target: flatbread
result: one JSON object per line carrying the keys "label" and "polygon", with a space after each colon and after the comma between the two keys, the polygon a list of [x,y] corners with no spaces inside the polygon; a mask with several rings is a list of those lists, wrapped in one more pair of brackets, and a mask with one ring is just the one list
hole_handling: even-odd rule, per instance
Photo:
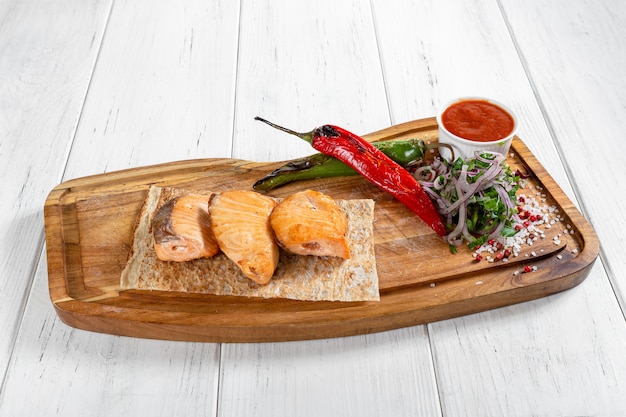
{"label": "flatbread", "polygon": [[126,266],[121,275],[121,288],[160,291],[174,291],[192,293],[271,298],[283,298],[313,301],[379,301],[378,277],[376,268],[373,233],[374,201],[369,199],[337,200],[338,204],[347,216],[349,226],[347,236],[351,253],[351,259],[327,257],[293,255],[281,250],[279,262],[273,278],[268,285],[259,285],[243,275],[237,266],[221,252],[214,257],[179,263],[158,260],[154,249],[151,229],[152,217],[158,208],[174,197],[191,193],[211,196],[211,191],[186,190],[174,188],[151,186],[140,212],[135,226],[133,246]]}

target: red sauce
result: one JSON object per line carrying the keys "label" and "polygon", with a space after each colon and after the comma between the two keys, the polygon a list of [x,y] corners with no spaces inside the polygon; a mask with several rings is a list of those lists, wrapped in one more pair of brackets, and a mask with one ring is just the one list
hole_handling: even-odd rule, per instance
{"label": "red sauce", "polygon": [[514,126],[514,119],[507,111],[496,105],[484,100],[468,100],[456,103],[448,107],[442,115],[442,122],[445,128],[451,133],[462,138],[474,141],[484,142],[495,141],[509,136],[513,130]]}

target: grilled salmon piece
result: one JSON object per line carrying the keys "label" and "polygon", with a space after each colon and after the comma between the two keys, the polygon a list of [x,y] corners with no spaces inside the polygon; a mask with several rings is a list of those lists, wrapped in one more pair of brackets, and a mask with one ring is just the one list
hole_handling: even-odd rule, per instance
{"label": "grilled salmon piece", "polygon": [[165,261],[183,262],[201,258],[214,256],[220,249],[213,235],[210,226],[210,219],[208,211],[208,203],[209,197],[198,195],[187,195],[170,199],[156,212],[152,221],[152,229],[154,240],[154,248],[158,258]]}
{"label": "grilled salmon piece", "polygon": [[220,248],[225,255],[239,267],[245,276],[260,284],[267,284],[271,279],[277,266],[279,258],[279,248],[275,241],[269,222],[269,216],[276,204],[275,200],[253,191],[241,190],[234,190],[215,194],[210,198],[209,209],[212,230]]}
{"label": "grilled salmon piece", "polygon": [[350,259],[350,252],[346,237],[348,229],[348,222],[345,214],[334,200],[329,196],[313,190],[307,190],[293,194],[286,198],[277,205],[270,216],[270,222],[278,244],[286,250],[295,254],[302,255],[331,256],[340,257],[346,259]]}

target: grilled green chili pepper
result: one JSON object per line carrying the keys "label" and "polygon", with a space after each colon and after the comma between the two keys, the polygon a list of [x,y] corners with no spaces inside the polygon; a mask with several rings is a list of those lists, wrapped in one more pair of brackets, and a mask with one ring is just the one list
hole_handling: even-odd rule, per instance
{"label": "grilled green chili pepper", "polygon": [[[294,181],[307,179],[322,178],[357,175],[357,171],[335,158],[321,153],[317,153],[312,155],[289,162],[257,181],[253,186],[254,190],[268,191]],[[408,167],[422,161],[426,151],[440,145],[425,145],[422,139],[408,139],[406,140],[393,140],[372,142],[373,145],[401,166]]]}
{"label": "grilled green chili pepper", "polygon": [[257,116],[256,119],[285,132],[294,135],[307,142],[315,149],[324,154],[335,157],[353,168],[371,183],[394,197],[412,211],[442,237],[446,235],[446,229],[441,217],[429,196],[424,190],[413,175],[366,140],[338,126],[328,125],[320,126],[309,132],[303,133],[297,132],[275,124]]}

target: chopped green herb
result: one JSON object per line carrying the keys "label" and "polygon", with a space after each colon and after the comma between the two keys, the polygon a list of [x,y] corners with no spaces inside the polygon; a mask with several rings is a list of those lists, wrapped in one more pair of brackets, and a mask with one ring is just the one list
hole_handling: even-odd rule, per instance
{"label": "chopped green herb", "polygon": [[448,234],[445,239],[453,246],[465,241],[470,248],[479,247],[494,237],[505,236],[513,236],[517,232],[514,226],[516,222],[517,212],[515,201],[517,191],[520,187],[520,178],[509,167],[504,156],[497,153],[484,152],[467,159],[458,158],[452,163],[438,158],[431,164],[418,168],[415,175],[434,201],[446,224]]}

